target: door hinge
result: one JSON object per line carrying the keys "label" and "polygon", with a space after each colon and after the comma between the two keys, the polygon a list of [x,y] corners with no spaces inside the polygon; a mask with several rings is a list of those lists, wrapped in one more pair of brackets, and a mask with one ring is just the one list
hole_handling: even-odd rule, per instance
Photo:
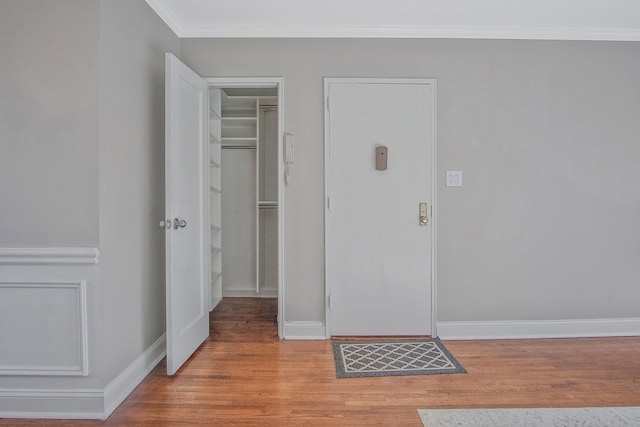
{"label": "door hinge", "polygon": [[328,196],[327,199],[327,209],[330,213],[331,209],[331,203],[330,196]]}
{"label": "door hinge", "polygon": [[328,300],[328,307],[331,308],[332,308],[332,298],[330,294],[327,298]]}
{"label": "door hinge", "polygon": [[330,97],[327,97],[326,100],[326,107],[329,112],[330,110]]}

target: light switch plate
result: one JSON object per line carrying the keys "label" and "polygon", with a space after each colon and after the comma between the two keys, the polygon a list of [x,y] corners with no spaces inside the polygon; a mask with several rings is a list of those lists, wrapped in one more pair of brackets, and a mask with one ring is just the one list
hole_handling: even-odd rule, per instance
{"label": "light switch plate", "polygon": [[462,171],[447,171],[446,174],[446,186],[451,187],[462,186]]}

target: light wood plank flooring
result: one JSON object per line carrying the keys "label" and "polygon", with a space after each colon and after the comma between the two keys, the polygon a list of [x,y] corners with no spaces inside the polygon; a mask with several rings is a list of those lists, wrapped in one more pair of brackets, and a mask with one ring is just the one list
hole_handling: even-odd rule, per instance
{"label": "light wood plank flooring", "polygon": [[160,363],[107,421],[17,420],[0,420],[0,426],[180,426],[184,425],[253,426],[422,426],[417,413],[418,408],[467,408],[640,406],[640,338],[561,339],[445,342],[446,346],[467,370],[469,374],[424,376],[336,379],[330,341],[278,341],[275,321],[277,300],[252,298],[226,298],[211,315],[211,336],[174,377],[166,377],[164,362]]}

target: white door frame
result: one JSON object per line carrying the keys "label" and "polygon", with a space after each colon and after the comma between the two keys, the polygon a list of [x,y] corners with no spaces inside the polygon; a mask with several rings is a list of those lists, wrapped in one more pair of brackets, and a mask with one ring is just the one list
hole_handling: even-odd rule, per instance
{"label": "white door frame", "polygon": [[327,243],[328,239],[327,226],[327,206],[329,194],[329,156],[330,152],[329,127],[329,88],[332,83],[361,84],[430,84],[433,88],[432,120],[433,125],[432,136],[432,170],[431,183],[432,199],[430,203],[432,207],[431,220],[432,231],[431,236],[431,303],[432,307],[431,333],[432,337],[437,337],[437,205],[437,165],[436,156],[437,152],[436,125],[436,80],[429,78],[422,79],[408,78],[332,78],[324,77],[324,94],[323,98],[324,108],[324,161],[325,173],[324,198],[325,202],[324,217],[325,273],[325,335],[328,340],[331,336],[331,318],[330,305],[331,288],[327,278]]}
{"label": "white door frame", "polygon": [[[278,196],[278,271],[278,334],[279,338],[284,338],[284,306],[285,302],[284,297],[284,264],[284,226],[285,222],[284,201],[284,166],[282,149],[282,144],[284,132],[284,77],[210,77],[204,79],[209,87],[219,87],[223,88],[227,87],[242,88],[277,88],[278,100],[278,104],[277,108],[278,114],[278,164],[277,168],[278,174],[277,184],[278,188],[277,192]],[[210,222],[210,216],[206,218]]]}

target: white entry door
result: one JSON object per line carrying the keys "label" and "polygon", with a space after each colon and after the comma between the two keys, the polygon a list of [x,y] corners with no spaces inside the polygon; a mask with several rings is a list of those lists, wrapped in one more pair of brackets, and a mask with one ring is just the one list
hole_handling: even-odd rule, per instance
{"label": "white entry door", "polygon": [[[330,334],[334,336],[375,336],[432,335],[432,185],[434,130],[434,80],[325,79],[325,90],[327,98],[325,155],[327,204],[326,213],[326,276],[329,299],[327,316]],[[386,170],[377,170],[377,155],[381,163],[387,162]],[[427,207],[421,213],[420,203]]]}
{"label": "white entry door", "polygon": [[209,335],[208,311],[209,299],[209,288],[208,235],[205,219],[207,206],[204,199],[208,185],[208,106],[207,85],[205,81],[171,54],[166,54],[166,99],[165,179],[166,275],[166,311],[167,373],[172,376]]}

